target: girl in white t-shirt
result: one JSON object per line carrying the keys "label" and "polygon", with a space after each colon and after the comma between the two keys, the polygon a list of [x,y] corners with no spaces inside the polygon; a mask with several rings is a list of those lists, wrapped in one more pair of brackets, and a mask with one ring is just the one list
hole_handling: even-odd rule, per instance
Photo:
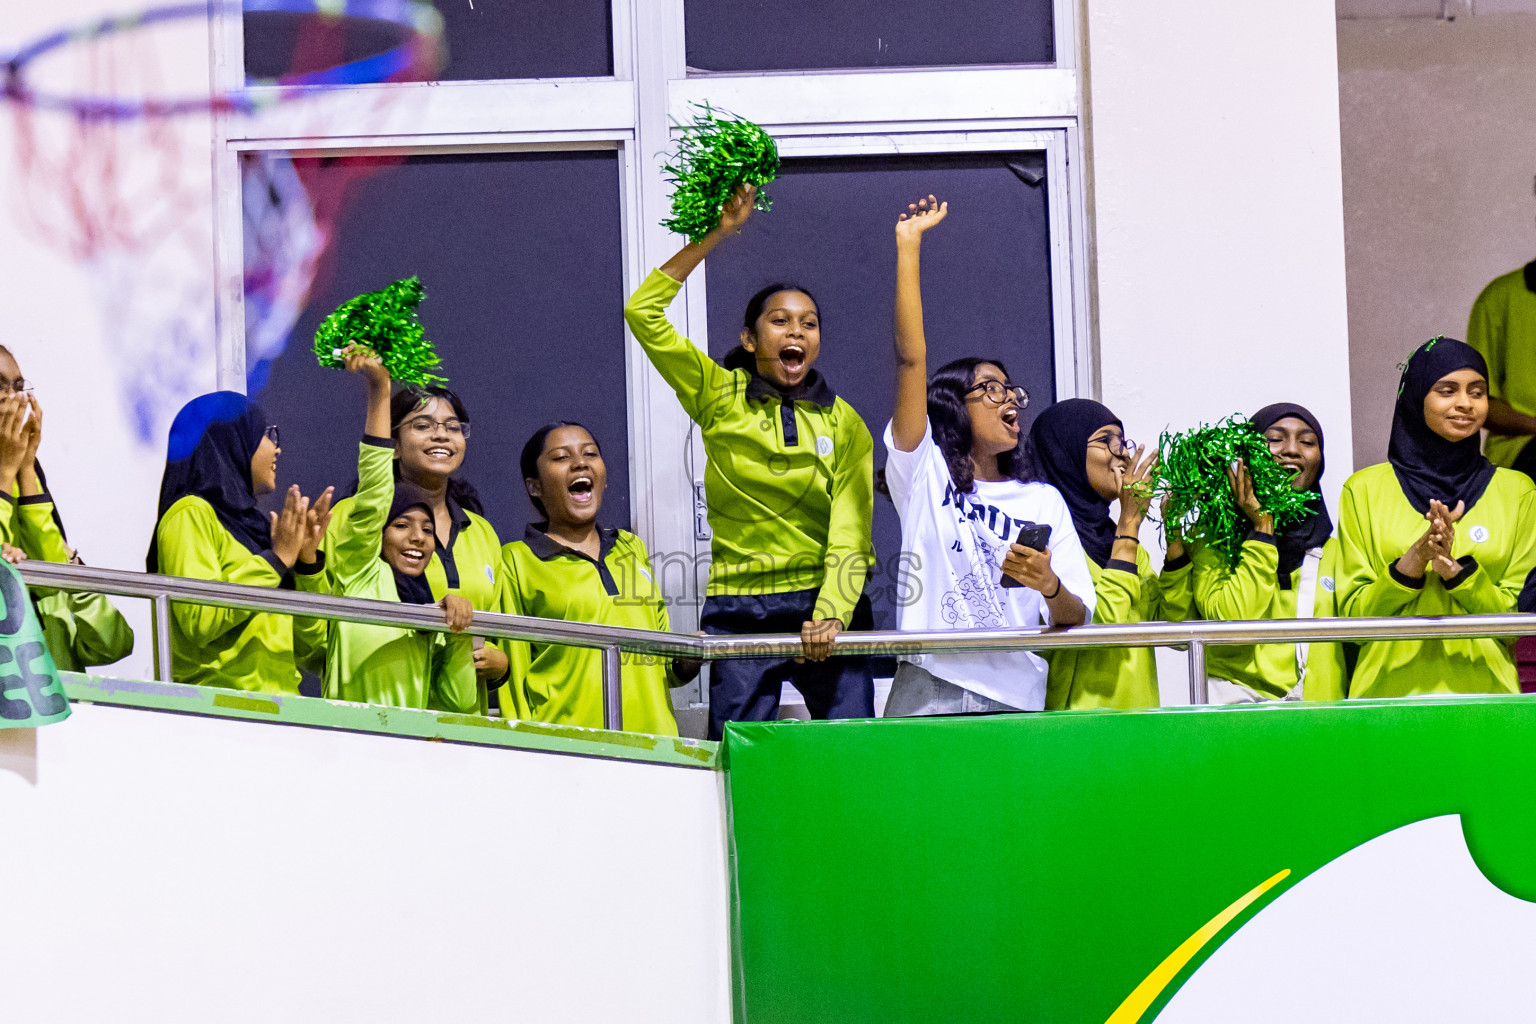
{"label": "girl in white t-shirt", "polygon": [[[895,314],[897,393],[894,416],[883,435],[888,452],[884,478],[902,521],[902,548],[913,574],[897,616],[901,629],[920,630],[1080,625],[1091,620],[1096,598],[1085,555],[1063,497],[1050,485],[1026,481],[1019,417],[1029,400],[1024,388],[1011,384],[1001,361],[969,357],[949,363],[928,378],[920,289],[919,254],[922,234],[944,219],[948,209],[931,195],[903,212],[896,227],[898,257]],[[906,657],[900,662],[885,713],[887,717],[1044,709],[1047,665],[1038,655],[1023,650]],[[1046,551],[1037,551],[1015,542],[1022,524],[1049,526]],[[1000,584],[1004,574],[1023,586],[1007,589]]]}

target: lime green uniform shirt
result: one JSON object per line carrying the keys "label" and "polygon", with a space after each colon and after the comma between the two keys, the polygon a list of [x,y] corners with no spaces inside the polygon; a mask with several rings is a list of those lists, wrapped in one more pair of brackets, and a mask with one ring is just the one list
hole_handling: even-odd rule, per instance
{"label": "lime green uniform shirt", "polygon": [[[668,615],[643,542],[637,536],[621,530],[601,530],[601,550],[597,561],[562,545],[530,526],[523,540],[503,547],[506,613],[669,632]],[[511,677],[499,696],[503,707],[520,707],[531,720],[598,728],[603,727],[602,652],[595,649],[511,642]],[[622,709],[624,730],[665,735],[679,734],[670,704],[671,658],[625,652],[622,657]]]}
{"label": "lime green uniform shirt", "polygon": [[[479,711],[479,694],[469,636],[433,633],[395,627],[338,621],[331,624],[323,692],[327,698],[363,703],[473,713]],[[328,575],[332,591],[343,596],[400,603],[392,568],[380,557],[383,533],[394,494],[393,443],[366,439],[360,444],[358,462],[359,488],[348,515],[329,539]]]}
{"label": "lime green uniform shirt", "polygon": [[[1341,547],[1336,597],[1340,614],[1351,616],[1434,616],[1512,613],[1526,577],[1536,563],[1536,490],[1528,476],[1498,468],[1485,491],[1456,524],[1452,554],[1464,564],[1463,573],[1448,582],[1429,569],[1420,581],[1401,580],[1391,567],[1426,530],[1426,520],[1410,504],[1388,462],[1357,471],[1344,485],[1338,534]],[[1518,693],[1519,685],[1509,642],[1486,639],[1434,639],[1363,643],[1348,693],[1349,697],[1383,697],[1430,693]]]}
{"label": "lime green uniform shirt", "polygon": [[[323,660],[326,622],[272,613],[258,613],[184,603],[172,603],[172,633],[173,677],[179,682],[254,691],[298,694],[301,666],[318,672]],[[220,523],[212,506],[199,496],[187,495],[175,502],[158,522],[157,535],[160,573],[189,578],[279,588],[286,575],[272,553],[254,554],[245,547]],[[317,565],[311,572],[294,571],[295,588],[311,592],[324,592],[324,576]]]}
{"label": "lime green uniform shirt", "polygon": [[[32,593],[37,614],[55,664],[61,671],[82,671],[89,667],[113,663],[133,653],[134,633],[121,614],[103,595],[36,589]],[[54,506],[51,495],[46,493],[22,498],[14,506],[14,519],[6,542],[21,548],[29,559],[57,563],[68,563],[74,555],[54,518]]]}
{"label": "lime green uniform shirt", "polygon": [[[1243,543],[1238,566],[1229,569],[1215,551],[1198,544],[1192,547],[1195,603],[1201,618],[1219,621],[1295,619],[1301,570],[1291,572],[1288,587],[1281,588],[1278,577],[1278,549],[1272,535],[1252,533]],[[1342,686],[1343,654],[1338,643],[1307,644],[1305,681],[1298,676],[1298,644],[1212,645],[1206,648],[1207,675],[1237,683],[1277,699],[1284,697],[1303,681],[1303,692],[1310,688]],[[1339,549],[1337,538],[1330,538],[1323,548],[1314,595],[1313,617],[1333,617],[1336,613],[1333,588]]]}
{"label": "lime green uniform shirt", "polygon": [[[1150,648],[1121,647],[1096,649],[1066,649],[1043,653],[1049,665],[1046,710],[1097,708],[1135,708],[1159,706],[1159,695],[1154,651]],[[1097,599],[1092,620],[1097,624],[1127,624],[1165,619],[1163,592],[1146,552],[1138,547],[1136,564],[1110,559],[1102,569],[1091,559],[1087,560]]]}
{"label": "lime green uniform shirt", "polygon": [[658,371],[676,393],[685,411],[700,428],[708,461],[704,481],[713,537],[707,594],[714,596],[780,593],[820,588],[813,617],[850,623],[874,556],[871,532],[873,509],[872,435],[857,412],[840,398],[795,401],[791,413],[782,413],[777,395],[751,395],[753,378],[746,370],[727,370],[683,336],[666,320],[665,310],[682,285],[659,270],[654,270],[625,306],[626,321]]}
{"label": "lime green uniform shirt", "polygon": [[[1526,286],[1524,271],[1518,270],[1498,277],[1488,284],[1475,301],[1469,319],[1467,342],[1484,356],[1488,366],[1490,396],[1502,399],[1518,412],[1530,415],[1536,414],[1536,295]],[[1530,438],[1523,436],[1511,436],[1489,433],[1485,445],[1485,455],[1497,466],[1510,467]]]}

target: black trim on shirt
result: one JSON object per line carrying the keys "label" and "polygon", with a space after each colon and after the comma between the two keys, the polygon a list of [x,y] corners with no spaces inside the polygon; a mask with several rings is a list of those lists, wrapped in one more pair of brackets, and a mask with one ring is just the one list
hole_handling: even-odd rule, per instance
{"label": "black trim on shirt", "polygon": [[619,535],[619,530],[599,528],[600,547],[598,559],[594,559],[584,553],[561,544],[530,523],[525,529],[524,542],[537,557],[546,562],[562,556],[572,556],[592,564],[596,569],[605,591],[611,597],[619,596],[620,592],[612,573],[606,565],[606,558],[615,545]]}
{"label": "black trim on shirt", "polygon": [[1244,543],[1252,541],[1273,545],[1277,544],[1275,534],[1262,532],[1255,529],[1251,529],[1244,539]]}
{"label": "black trim on shirt", "polygon": [[460,587],[460,577],[453,554],[453,548],[461,531],[473,524],[470,515],[450,496],[445,496],[445,504],[450,516],[451,523],[449,535],[446,544],[439,541],[436,547],[436,553],[445,573],[445,579],[448,589],[455,590]]}
{"label": "black trim on shirt", "polygon": [[1128,560],[1111,558],[1107,560],[1104,566],[1105,570],[1116,570],[1129,573],[1134,576],[1139,574],[1139,568],[1137,563]]}
{"label": "black trim on shirt", "polygon": [[293,571],[291,567],[287,566],[278,558],[273,550],[269,548],[260,552],[258,556],[266,561],[280,577],[279,589],[294,589]]}
{"label": "black trim on shirt", "polygon": [[383,448],[394,449],[398,448],[398,442],[392,438],[386,438],[378,437],[365,433],[362,437],[362,444]]}
{"label": "black trim on shirt", "polygon": [[1422,577],[1415,579],[1407,576],[1398,569],[1397,562],[1393,561],[1389,564],[1388,569],[1390,576],[1401,585],[1410,589],[1422,590],[1426,580]]}
{"label": "black trim on shirt", "polygon": [[51,503],[53,500],[50,494],[45,491],[37,495],[24,496],[17,499],[17,505],[24,506],[38,504]]}
{"label": "black trim on shirt", "polygon": [[1444,587],[1448,590],[1455,589],[1469,578],[1478,569],[1478,564],[1474,556],[1466,555],[1456,560],[1462,567],[1461,571],[1451,578],[1444,581]]}
{"label": "black trim on shirt", "polygon": [[325,550],[317,550],[316,562],[304,562],[302,558],[295,563],[293,570],[297,575],[311,576],[323,571],[325,564]]}
{"label": "black trim on shirt", "polygon": [[1185,552],[1174,558],[1166,560],[1163,567],[1164,572],[1176,571],[1183,568],[1191,563],[1192,558],[1187,548]]}
{"label": "black trim on shirt", "polygon": [[756,373],[750,373],[745,391],[748,400],[765,402],[779,400],[781,427],[785,447],[798,447],[799,443],[794,407],[796,402],[805,401],[826,408],[833,408],[837,398],[835,392],[820,373],[813,369],[809,373],[805,382],[792,388],[782,388]]}

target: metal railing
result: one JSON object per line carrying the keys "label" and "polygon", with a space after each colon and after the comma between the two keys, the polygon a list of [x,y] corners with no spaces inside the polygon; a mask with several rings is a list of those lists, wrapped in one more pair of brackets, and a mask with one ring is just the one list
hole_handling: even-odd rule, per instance
{"label": "metal railing", "polygon": [[[890,655],[1132,646],[1183,648],[1188,650],[1190,704],[1207,704],[1205,653],[1208,646],[1347,641],[1516,637],[1536,634],[1536,613],[1434,617],[1334,618],[1247,621],[1150,622],[1125,625],[1090,625],[1068,628],[1017,628],[938,631],[878,631],[842,633],[833,647],[838,655]],[[88,592],[151,600],[155,679],[171,683],[171,601],[448,633],[440,608],[28,560],[18,568],[29,587]],[[802,653],[798,634],[709,636],[682,634],[477,611],[471,632],[476,636],[513,639],[601,650],[604,728],[622,729],[621,662],[623,652],[710,660],[755,657],[792,657]]]}

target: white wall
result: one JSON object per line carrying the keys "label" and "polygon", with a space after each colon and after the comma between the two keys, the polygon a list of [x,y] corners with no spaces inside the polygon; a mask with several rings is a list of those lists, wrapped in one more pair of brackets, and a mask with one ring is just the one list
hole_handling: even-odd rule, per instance
{"label": "white wall", "polygon": [[[170,415],[187,399],[212,389],[215,381],[209,117],[193,115],[152,125],[142,121],[92,124],[87,147],[73,119],[55,113],[36,116],[36,172],[26,175],[16,106],[0,103],[0,297],[5,305],[0,340],[13,351],[46,412],[41,456],[72,541],[89,564],[141,571],[152,528]],[[38,62],[28,73],[32,86],[77,94],[95,85],[131,94],[139,80],[130,71],[160,76],[159,96],[208,94],[207,22],[195,19],[159,31],[122,35],[108,48],[74,44]],[[0,52],[5,54],[58,28],[129,9],[119,0],[53,0],[45,4],[8,3],[0,23]],[[124,664],[124,674],[149,677],[148,614],[143,602],[120,603],[140,634],[139,651]],[[80,229],[73,211],[84,211],[98,231],[93,242]],[[115,78],[106,71],[114,54],[125,74]],[[147,411],[147,436],[140,436],[140,415]]]}
{"label": "white wall", "polygon": [[38,730],[0,730],[0,810],[8,885],[4,905],[7,950],[0,973],[7,1020],[21,1022],[379,1022],[728,1022],[727,892],[721,774],[704,771],[76,704],[67,722]]}
{"label": "white wall", "polygon": [[1536,202],[1532,198],[1536,157],[1536,14],[1479,15],[1450,22],[1414,19],[1340,21],[1338,33],[1351,350],[1357,464],[1384,460],[1398,375],[1396,367],[1416,345],[1440,333],[1464,339],[1471,304],[1485,283],[1536,258]]}
{"label": "white wall", "polygon": [[[1093,0],[1083,6],[1087,52],[1085,92],[1102,400],[1123,419],[1130,437],[1151,443],[1166,426],[1181,429],[1277,401],[1301,402],[1319,417],[1326,431],[1329,465],[1323,491],[1332,504],[1349,472],[1352,452],[1334,0],[1295,0],[1280,7],[1227,0]],[[1164,702],[1183,702],[1182,658],[1162,664]]]}

